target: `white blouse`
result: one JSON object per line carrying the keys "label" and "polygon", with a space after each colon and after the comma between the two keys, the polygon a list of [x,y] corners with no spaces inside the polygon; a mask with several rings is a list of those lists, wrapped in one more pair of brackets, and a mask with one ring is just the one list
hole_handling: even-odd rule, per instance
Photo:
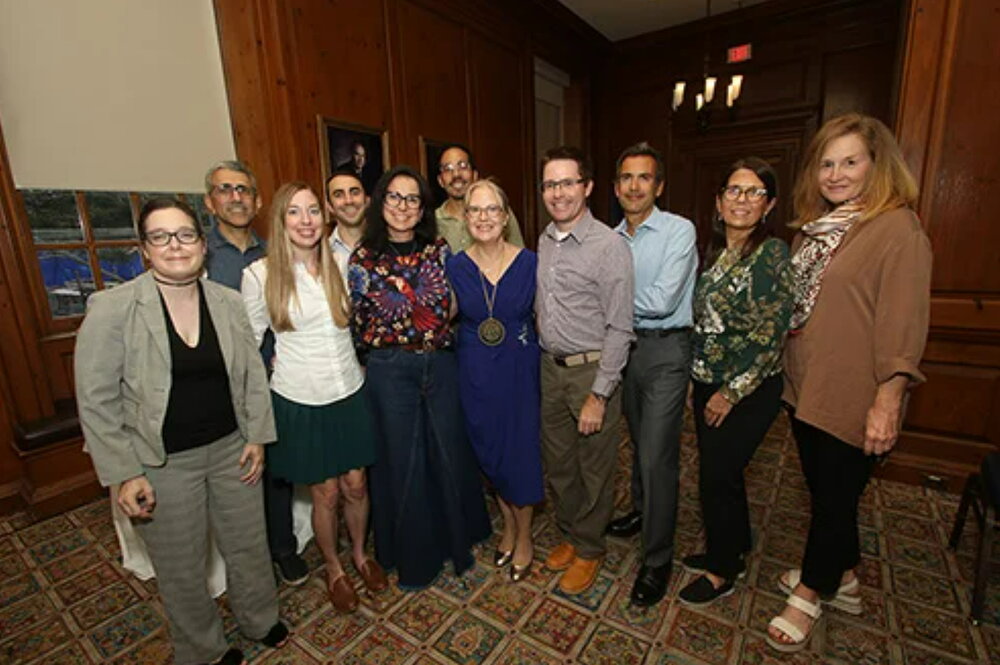
{"label": "white blouse", "polygon": [[[283,397],[300,404],[316,406],[328,404],[346,398],[361,388],[364,378],[354,350],[349,327],[339,328],[334,324],[322,283],[311,275],[302,263],[294,266],[298,304],[294,298],[290,304],[290,317],[294,330],[275,333],[276,342],[274,370],[271,380],[271,389]],[[256,342],[260,344],[271,323],[264,292],[267,275],[265,259],[259,259],[243,270],[241,290]]]}

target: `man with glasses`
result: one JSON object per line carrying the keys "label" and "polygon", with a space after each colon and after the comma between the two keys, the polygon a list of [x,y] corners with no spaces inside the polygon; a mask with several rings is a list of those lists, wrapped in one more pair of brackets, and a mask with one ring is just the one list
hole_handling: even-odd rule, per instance
{"label": "man with glasses", "polygon": [[593,217],[586,202],[593,186],[590,164],[579,148],[561,147],[548,150],[542,160],[542,198],[551,219],[539,239],[537,284],[535,306],[540,343],[544,351],[541,364],[541,387],[542,455],[556,503],[556,521],[563,541],[551,551],[544,565],[552,571],[565,571],[558,586],[567,594],[581,594],[593,584],[606,549],[604,532],[613,511],[613,483],[620,433],[621,391],[617,389],[633,335],[633,266],[627,245],[612,229]]}
{"label": "man with glasses", "polygon": [[623,380],[624,411],[634,451],[631,479],[632,511],[608,524],[608,534],[626,537],[642,532],[642,564],[631,592],[631,602],[638,606],[652,606],[664,596],[672,566],[678,491],[680,434],[691,361],[692,298],[698,264],[694,226],[687,219],[661,210],[655,205],[664,188],[664,164],[661,154],[644,141],[625,149],[617,160],[614,190],[625,216],[615,229],[631,249],[635,278],[633,326],[637,341],[631,349]]}
{"label": "man with glasses", "polygon": [[[247,165],[235,160],[225,160],[215,164],[206,172],[204,204],[216,221],[206,235],[207,251],[206,265],[209,279],[239,291],[244,268],[267,253],[265,245],[252,229],[251,225],[262,205],[255,176]],[[297,542],[293,532],[292,513],[293,486],[285,481],[271,476],[266,466],[263,477],[266,525],[271,556],[280,575],[288,583],[295,586],[303,584],[308,578],[308,567],[297,553]],[[268,332],[261,349],[265,365],[269,368],[273,354],[273,336]]]}
{"label": "man with glasses", "polygon": [[[438,236],[446,239],[453,254],[455,254],[468,248],[471,244],[472,240],[467,228],[464,213],[464,198],[469,186],[480,178],[469,149],[460,144],[450,144],[440,153],[438,182],[448,195],[448,199],[435,210]],[[524,247],[523,238],[516,218],[512,213],[509,220],[509,236],[506,241],[518,247]]]}

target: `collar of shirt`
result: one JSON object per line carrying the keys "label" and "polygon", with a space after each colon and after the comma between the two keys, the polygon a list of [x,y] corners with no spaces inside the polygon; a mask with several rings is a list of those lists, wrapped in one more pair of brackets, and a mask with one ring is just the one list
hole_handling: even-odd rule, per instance
{"label": "collar of shirt", "polygon": [[334,249],[340,248],[349,255],[352,253],[355,248],[347,245],[341,238],[339,231],[339,226],[335,225],[331,234],[331,244]]}
{"label": "collar of shirt", "polygon": [[[593,216],[588,206],[584,211],[582,216],[573,226],[564,240],[572,237],[578,244],[582,244],[585,240],[593,224],[600,223]],[[558,228],[554,222],[550,222],[545,229],[545,234],[555,242],[560,242],[557,235]]]}
{"label": "collar of shirt", "polygon": [[621,222],[613,229],[628,241],[631,242],[641,233],[652,232],[658,232],[665,229],[669,221],[671,214],[656,207],[655,206],[647,218],[637,227],[635,236],[629,235],[627,231],[627,220],[623,218]]}
{"label": "collar of shirt", "polygon": [[[227,245],[239,251],[237,247],[226,238],[221,232],[219,228],[221,222],[216,219],[206,235],[206,241],[209,249],[217,249]],[[247,250],[261,245],[261,241],[251,228],[250,235],[250,242],[248,245]]]}

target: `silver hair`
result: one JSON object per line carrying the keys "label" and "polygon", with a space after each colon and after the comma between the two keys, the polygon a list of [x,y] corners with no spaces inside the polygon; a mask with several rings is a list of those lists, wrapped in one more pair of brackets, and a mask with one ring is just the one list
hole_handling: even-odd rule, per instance
{"label": "silver hair", "polygon": [[251,169],[245,164],[238,160],[222,160],[212,165],[206,173],[204,181],[206,193],[211,193],[213,188],[212,177],[214,173],[220,170],[228,170],[241,173],[247,176],[253,189],[257,191],[257,181],[255,176]]}

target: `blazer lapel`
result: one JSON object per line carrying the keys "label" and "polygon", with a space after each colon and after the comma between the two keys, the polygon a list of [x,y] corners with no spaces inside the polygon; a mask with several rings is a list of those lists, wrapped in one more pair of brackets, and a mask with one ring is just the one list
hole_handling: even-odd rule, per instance
{"label": "blazer lapel", "polygon": [[169,361],[170,357],[165,317],[157,288],[151,274],[148,272],[139,279],[143,280],[139,286],[139,315],[148,330],[150,338],[165,360]]}
{"label": "blazer lapel", "polygon": [[208,308],[216,333],[227,370],[231,372],[233,357],[233,341],[230,323],[231,317],[226,303],[215,289],[215,285],[203,280],[203,290]]}

